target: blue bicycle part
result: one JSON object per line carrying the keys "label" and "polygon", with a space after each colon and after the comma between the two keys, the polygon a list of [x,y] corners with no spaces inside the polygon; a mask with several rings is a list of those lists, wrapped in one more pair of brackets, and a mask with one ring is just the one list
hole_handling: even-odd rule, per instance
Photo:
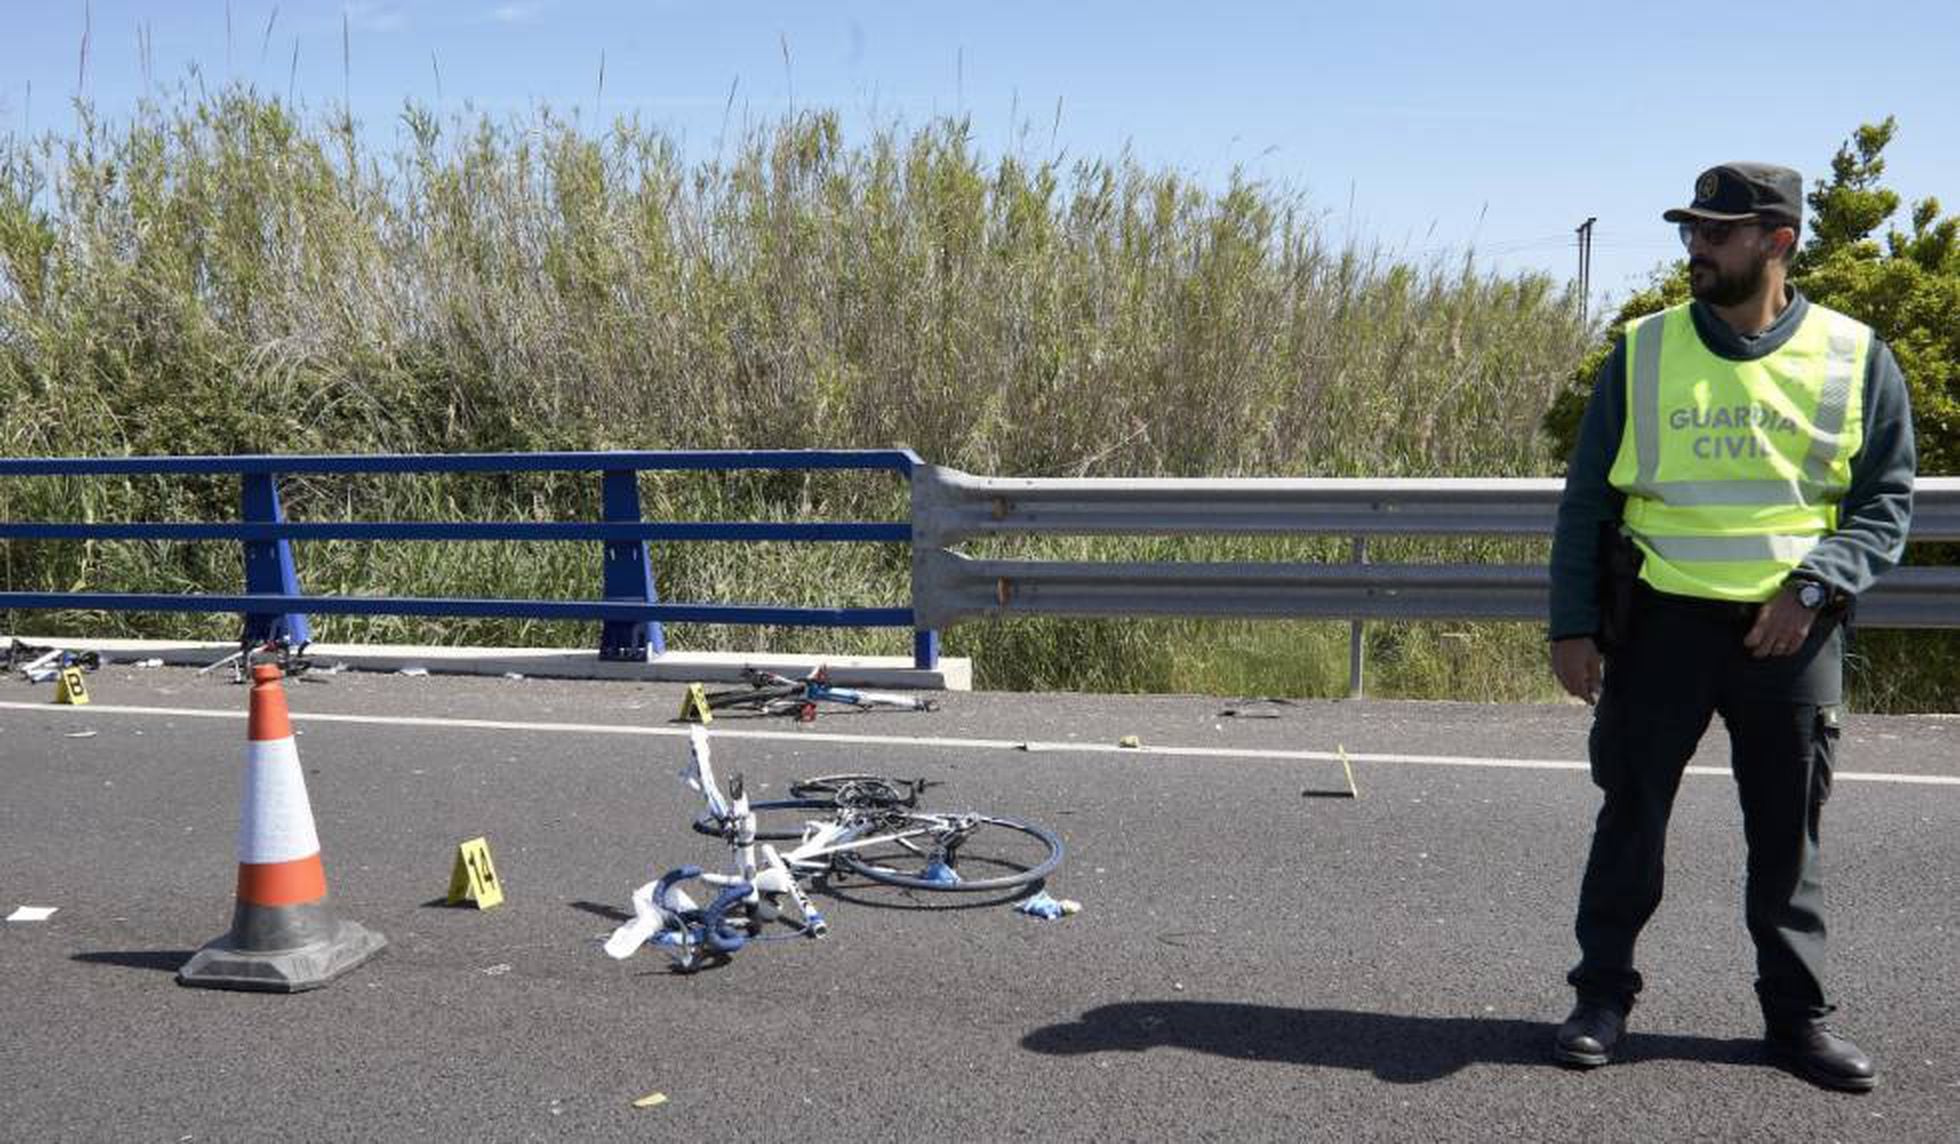
{"label": "blue bicycle part", "polygon": [[[744,881],[724,887],[707,907],[674,909],[669,906],[669,893],[678,883],[701,877],[704,869],[696,864],[672,869],[658,879],[653,897],[653,902],[676,921],[680,931],[665,931],[654,939],[657,944],[670,947],[678,946],[684,951],[698,948],[724,955],[738,951],[749,940],[740,923],[726,916],[750,895],[753,886]],[[683,953],[683,965],[692,958]]]}
{"label": "blue bicycle part", "polygon": [[687,865],[670,871],[660,877],[652,898],[654,904],[665,910],[669,890],[679,882],[700,877],[704,869],[697,865]]}
{"label": "blue bicycle part", "polygon": [[746,898],[753,889],[748,882],[739,882],[723,888],[712,903],[704,910],[699,911],[699,919],[695,927],[698,931],[697,941],[711,951],[730,955],[742,948],[749,938],[725,917],[726,912]]}

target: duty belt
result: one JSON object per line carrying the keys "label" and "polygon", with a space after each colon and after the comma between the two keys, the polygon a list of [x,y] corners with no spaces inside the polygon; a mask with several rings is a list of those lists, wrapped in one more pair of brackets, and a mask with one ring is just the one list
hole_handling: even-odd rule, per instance
{"label": "duty belt", "polygon": [[1636,582],[1637,598],[1650,605],[1702,616],[1708,619],[1734,623],[1753,624],[1762,605],[1758,602],[1720,600],[1661,592],[1644,581]]}

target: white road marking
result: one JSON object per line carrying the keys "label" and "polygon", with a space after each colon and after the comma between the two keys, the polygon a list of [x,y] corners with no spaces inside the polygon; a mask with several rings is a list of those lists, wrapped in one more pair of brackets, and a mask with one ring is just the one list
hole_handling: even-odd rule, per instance
{"label": "white road marking", "polygon": [[[1252,759],[1287,761],[1340,761],[1341,754],[1327,751],[1181,746],[1122,747],[1112,743],[876,735],[822,732],[716,729],[716,737],[764,741],[1025,751],[1149,755],[1189,758]],[[293,712],[294,723],[337,723],[463,730],[494,730],[545,733],[685,737],[689,727],[310,713]],[[1588,771],[1584,761],[1349,751],[1346,756],[1349,762],[1526,770]],[[72,717],[94,714],[120,714],[244,720],[245,710],[120,706],[90,703],[85,709],[67,709],[59,713]],[[1960,786],[1960,776],[1873,772],[1837,771],[1834,780],[1933,786]],[[50,704],[0,701],[0,709],[58,713]],[[1686,774],[1727,778],[1732,772],[1722,767],[1688,766]]]}

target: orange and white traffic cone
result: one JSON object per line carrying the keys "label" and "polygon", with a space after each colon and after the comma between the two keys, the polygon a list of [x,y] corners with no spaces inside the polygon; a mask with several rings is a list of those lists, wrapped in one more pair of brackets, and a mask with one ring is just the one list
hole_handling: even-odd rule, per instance
{"label": "orange and white traffic cone", "polygon": [[382,935],[336,917],[329,907],[319,846],[278,667],[269,664],[254,667],[237,852],[238,870],[235,908],[230,932],[204,946],[177,974],[182,985],[276,992],[296,992],[320,987],[378,953],[386,944]]}

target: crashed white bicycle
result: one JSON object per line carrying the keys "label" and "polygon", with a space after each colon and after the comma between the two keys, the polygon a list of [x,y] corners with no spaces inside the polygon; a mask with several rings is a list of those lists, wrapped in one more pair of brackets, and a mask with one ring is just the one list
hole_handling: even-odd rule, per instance
{"label": "crashed white bicycle", "polygon": [[[604,943],[608,955],[623,960],[648,944],[663,950],[683,972],[725,960],[778,923],[788,931],[779,937],[823,938],[829,926],[805,885],[854,875],[885,885],[930,892],[996,892],[1036,886],[1061,863],[1064,845],[1051,831],[1028,823],[977,812],[932,812],[916,806],[925,782],[859,774],[826,776],[792,784],[789,799],[750,801],[741,775],[734,775],[725,794],[715,776],[708,732],[691,728],[688,765],[680,776],[706,803],[693,828],[726,841],[732,855],[729,870],[715,873],[694,864],[673,869],[639,887],[632,895],[633,916]],[[703,906],[683,884],[697,881],[714,892]]]}

